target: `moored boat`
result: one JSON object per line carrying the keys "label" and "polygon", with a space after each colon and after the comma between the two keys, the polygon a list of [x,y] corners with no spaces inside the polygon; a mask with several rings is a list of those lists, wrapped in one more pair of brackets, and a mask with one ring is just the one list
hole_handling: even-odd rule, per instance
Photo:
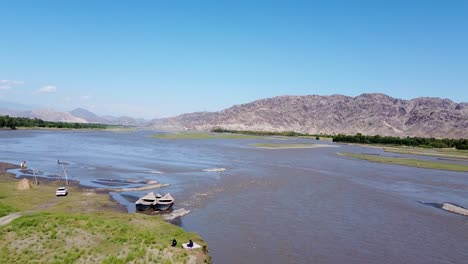
{"label": "moored boat", "polygon": [[135,203],[136,209],[139,211],[145,211],[153,207],[154,205],[161,196],[160,194],[155,195],[153,194],[155,193],[151,192],[146,195],[142,197],[138,200]]}
{"label": "moored boat", "polygon": [[169,194],[171,193],[168,193],[161,198],[157,200],[154,206],[154,208],[155,210],[164,211],[169,209],[173,206],[174,202],[174,198]]}

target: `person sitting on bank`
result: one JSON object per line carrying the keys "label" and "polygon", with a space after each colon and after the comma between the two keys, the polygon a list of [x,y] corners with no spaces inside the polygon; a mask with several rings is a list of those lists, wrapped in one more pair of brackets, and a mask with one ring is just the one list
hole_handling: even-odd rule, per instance
{"label": "person sitting on bank", "polygon": [[189,244],[188,242],[187,247],[188,247],[192,248],[193,246],[193,241],[191,240],[189,240]]}
{"label": "person sitting on bank", "polygon": [[178,244],[177,243],[176,239],[173,239],[171,246],[174,247]]}

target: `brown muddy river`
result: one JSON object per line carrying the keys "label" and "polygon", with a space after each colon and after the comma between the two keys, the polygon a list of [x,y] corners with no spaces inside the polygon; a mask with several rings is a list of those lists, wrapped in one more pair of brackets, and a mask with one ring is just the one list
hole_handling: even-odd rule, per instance
{"label": "brown muddy river", "polygon": [[[199,233],[208,243],[214,263],[452,263],[468,263],[468,217],[450,213],[424,203],[454,203],[468,208],[468,173],[440,171],[374,163],[337,155],[337,151],[396,156],[409,156],[383,152],[379,149],[344,145],[328,148],[271,150],[254,148],[251,143],[317,143],[313,139],[220,139],[198,140],[167,140],[148,138],[152,131],[121,133],[98,131],[4,131],[0,132],[0,160],[15,163],[26,160],[30,168],[38,170],[40,176],[55,177],[60,174],[58,159],[65,163],[64,167],[71,179],[78,180],[84,185],[113,188],[140,186],[142,181],[154,180],[172,185],[154,191],[163,193],[170,192],[176,200],[175,208],[184,208],[192,211],[176,222],[184,228]],[[147,191],[114,194],[113,197],[133,211],[134,197],[143,196]],[[428,156],[420,159],[436,159]]]}

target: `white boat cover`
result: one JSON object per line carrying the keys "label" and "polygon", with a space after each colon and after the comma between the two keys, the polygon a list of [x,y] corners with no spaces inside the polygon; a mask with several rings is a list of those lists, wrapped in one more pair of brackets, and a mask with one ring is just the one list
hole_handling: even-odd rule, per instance
{"label": "white boat cover", "polygon": [[183,243],[182,246],[184,249],[195,249],[200,248],[202,247],[198,244],[197,243],[193,242],[193,247],[191,247],[191,248],[187,246],[189,244],[187,243]]}

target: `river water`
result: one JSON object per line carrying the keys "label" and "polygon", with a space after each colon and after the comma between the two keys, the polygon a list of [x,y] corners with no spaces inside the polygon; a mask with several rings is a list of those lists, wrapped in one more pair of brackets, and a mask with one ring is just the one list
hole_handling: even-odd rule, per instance
{"label": "river water", "polygon": [[[257,149],[251,145],[257,143],[318,143],[314,140],[300,139],[240,139],[168,140],[149,138],[155,131],[142,131],[123,133],[104,131],[18,131],[0,130],[0,160],[19,164],[23,160],[41,176],[58,177],[62,174],[58,159],[62,162],[69,178],[93,187],[132,187],[141,185],[140,181],[156,180],[171,185],[154,192],[170,192],[176,200],[175,208],[184,208],[192,211],[177,222],[182,228],[199,233],[208,243],[214,263],[468,263],[468,217],[453,214],[425,204],[449,202],[468,207],[468,173],[441,171],[372,163],[338,155],[338,151],[395,156],[409,156],[383,152],[379,149],[321,142],[335,147],[308,149]],[[144,195],[147,191],[139,192],[113,193],[113,197],[133,212],[135,198]]]}

